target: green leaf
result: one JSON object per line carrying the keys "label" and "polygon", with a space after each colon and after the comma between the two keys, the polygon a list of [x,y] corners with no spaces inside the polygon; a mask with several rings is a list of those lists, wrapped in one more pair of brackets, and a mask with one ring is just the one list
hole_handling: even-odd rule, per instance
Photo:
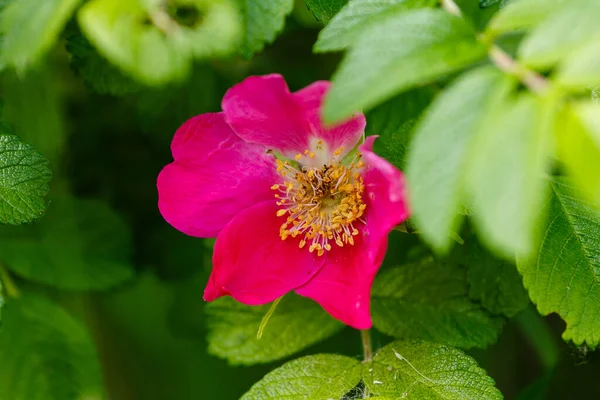
{"label": "green leaf", "polygon": [[573,104],[561,113],[562,118],[558,119],[556,131],[557,137],[557,152],[560,159],[565,165],[578,188],[586,195],[589,200],[600,206],[600,106],[590,102],[582,102]]}
{"label": "green leaf", "polygon": [[7,227],[0,229],[0,258],[14,273],[33,281],[68,290],[101,290],[110,288],[132,278],[135,273],[130,265],[132,240],[128,227],[123,220],[103,203],[91,200],[78,200],[70,198],[53,199],[45,217],[38,223],[30,226],[13,228]]}
{"label": "green leaf", "polygon": [[488,26],[487,31],[493,34],[504,33],[512,31],[516,29],[529,29],[533,28],[546,19],[550,15],[561,8],[565,4],[571,0],[513,0],[504,8],[497,13]]}
{"label": "green leaf", "polygon": [[546,199],[547,185],[545,178],[551,166],[551,137],[547,123],[553,106],[529,95],[523,95],[515,99],[506,100],[486,120],[473,144],[466,172],[467,188],[473,199],[474,221],[482,240],[488,246],[499,254],[510,260],[516,255],[525,256],[532,251],[538,237],[537,221],[542,215],[543,205]]}
{"label": "green leaf", "polygon": [[324,112],[326,121],[333,122],[342,120],[361,108],[367,110],[388,99],[412,87],[430,82],[449,73],[459,70],[483,57],[486,51],[485,46],[476,41],[474,31],[465,20],[451,15],[443,10],[419,9],[390,14],[366,30],[351,48],[333,78],[333,86],[326,99]]}
{"label": "green leaf", "polygon": [[447,251],[453,243],[451,234],[458,230],[461,220],[460,210],[462,202],[463,181],[473,140],[485,116],[506,93],[512,82],[503,74],[492,68],[481,68],[466,74],[457,80],[434,101],[417,127],[407,155],[407,176],[411,189],[409,193],[413,219],[425,239],[437,250],[441,252]]}
{"label": "green leaf", "polygon": [[241,304],[230,298],[222,298],[212,303],[207,306],[209,332],[208,336],[209,352],[220,357],[225,358],[233,365],[245,365],[269,362],[286,357],[330,336],[342,329],[343,325],[329,316],[322,308],[312,301],[296,295],[291,294],[284,297],[269,320],[265,328],[261,339],[257,339],[257,332],[262,320],[270,306],[248,306]]}
{"label": "green leaf", "polygon": [[559,68],[556,78],[557,83],[564,87],[580,90],[600,85],[600,43],[593,41],[587,45],[583,46],[576,51],[569,57],[565,58]]}
{"label": "green leaf", "polygon": [[502,319],[492,316],[477,303],[469,298],[469,282],[467,276],[467,268],[457,264],[439,261],[428,257],[423,262],[399,266],[380,272],[376,278],[372,291],[372,304],[371,309],[374,326],[383,333],[399,338],[423,339],[465,348],[484,347],[496,341],[502,326]]}
{"label": "green leaf", "polygon": [[49,182],[52,175],[46,159],[42,156],[32,147],[23,143],[15,136],[10,134],[10,130],[3,126],[0,130],[0,168],[1,172],[0,177],[0,223],[7,224],[20,224],[33,221],[41,216],[46,208],[46,202],[44,198],[49,190]]}
{"label": "green leaf", "polygon": [[80,34],[73,34],[68,37],[66,47],[71,55],[71,67],[84,81],[87,86],[99,93],[120,96],[140,91],[143,87],[124,74],[117,68],[111,64],[94,49],[86,38]]}
{"label": "green leaf", "polygon": [[404,340],[391,343],[380,350],[375,356],[372,363],[369,376],[364,376],[363,380],[371,393],[380,396],[388,396],[392,399],[465,400],[482,400],[503,399],[502,395],[495,386],[494,380],[486,375],[485,371],[478,366],[475,360],[458,350],[449,347],[416,340]]}
{"label": "green leaf", "polygon": [[328,23],[348,2],[348,0],[305,0],[307,8],[313,13],[316,19],[324,23]]}
{"label": "green leaf", "polygon": [[345,356],[322,354],[303,357],[289,362],[267,374],[262,380],[256,383],[240,400],[311,400],[338,399],[351,390],[360,382],[361,364],[357,360]]}
{"label": "green leaf", "polygon": [[600,321],[597,317],[600,311],[600,215],[590,204],[581,199],[581,194],[565,180],[554,180],[551,185],[553,193],[549,208],[549,219],[544,232],[544,238],[537,253],[529,259],[520,259],[517,264],[532,301],[536,304],[539,312],[544,315],[556,312],[567,322],[567,328],[563,335],[564,340],[572,340],[575,344],[580,345],[585,342],[589,347],[596,347],[600,340]]}
{"label": "green leaf", "polygon": [[387,15],[414,8],[431,7],[436,4],[436,0],[351,0],[329,23],[320,33],[317,41],[314,47],[314,52],[320,52],[337,51],[345,49],[353,44],[362,35],[366,28],[379,22]]}
{"label": "green leaf", "polygon": [[366,117],[368,122],[366,129],[366,135],[377,135],[381,136],[375,142],[375,149],[376,153],[390,162],[400,169],[404,169],[406,148],[407,148],[410,136],[416,123],[427,105],[431,102],[435,94],[434,90],[430,88],[419,88],[414,90],[404,93],[386,102],[367,113]]}
{"label": "green leaf", "polygon": [[466,249],[468,253],[467,257],[468,263],[469,296],[480,303],[487,310],[496,315],[504,315],[509,318],[514,316],[526,308],[529,303],[529,297],[523,286],[522,279],[514,264],[498,259],[488,252],[478,242],[471,242]]}
{"label": "green leaf", "polygon": [[8,301],[3,310],[3,319],[0,334],[0,345],[3,350],[0,354],[0,398],[15,400],[76,400],[84,398],[99,398],[102,394],[102,381],[100,369],[93,345],[87,333],[75,320],[62,309],[45,299],[31,295],[26,295]]}
{"label": "green leaf", "polygon": [[529,36],[525,38],[519,50],[519,58],[527,65],[534,68],[547,68],[559,61],[566,58],[576,50],[587,43],[600,38],[600,29],[598,29],[598,15],[600,15],[600,2],[593,0],[573,0],[553,13],[532,32]]}
{"label": "green leaf", "polygon": [[172,81],[180,81],[188,74],[193,58],[205,58],[231,54],[238,44],[240,35],[239,15],[232,0],[199,0],[187,5],[192,7],[193,12],[185,11],[192,16],[186,19],[179,16],[184,8],[171,7],[165,8],[157,0],[133,0],[129,1],[113,0],[92,0],[84,5],[79,12],[78,17],[81,28],[84,33],[101,54],[121,69],[141,82],[150,85],[160,85]]}
{"label": "green leaf", "polygon": [[81,0],[12,0],[0,14],[0,30],[3,34],[2,53],[1,53],[3,61],[21,71],[35,63],[52,47],[57,40],[64,26],[79,4]]}
{"label": "green leaf", "polygon": [[242,42],[240,51],[242,55],[248,58],[257,52],[259,52],[264,48],[265,44],[271,44],[275,39],[277,34],[283,30],[286,16],[292,12],[294,4],[294,0],[238,0],[242,5],[244,20],[244,38]]}
{"label": "green leaf", "polygon": [[19,137],[25,142],[35,147],[47,159],[51,167],[58,166],[62,161],[61,156],[67,140],[67,135],[64,118],[64,100],[63,71],[53,68],[52,64],[45,64],[43,68],[32,69],[21,75],[14,73],[4,73],[2,81],[2,92],[5,103],[2,114],[4,119],[17,129]]}

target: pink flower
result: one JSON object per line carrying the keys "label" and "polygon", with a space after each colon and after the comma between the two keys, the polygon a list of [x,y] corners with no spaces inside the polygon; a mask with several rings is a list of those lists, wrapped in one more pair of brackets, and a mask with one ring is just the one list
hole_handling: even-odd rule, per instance
{"label": "pink flower", "polygon": [[166,166],[158,177],[159,209],[166,220],[177,229],[189,235],[200,237],[217,237],[213,257],[213,270],[204,294],[207,302],[228,294],[244,304],[255,305],[268,303],[292,290],[316,301],[334,317],[358,329],[371,328],[370,291],[374,277],[385,255],[388,232],[408,217],[403,177],[400,171],[372,151],[374,137],[369,137],[360,145],[366,123],[362,113],[335,127],[326,127],[320,117],[321,104],[330,84],[320,80],[292,94],[280,74],[250,77],[227,91],[222,103],[223,112],[199,115],[187,121],[176,132],[171,146],[174,162]]}

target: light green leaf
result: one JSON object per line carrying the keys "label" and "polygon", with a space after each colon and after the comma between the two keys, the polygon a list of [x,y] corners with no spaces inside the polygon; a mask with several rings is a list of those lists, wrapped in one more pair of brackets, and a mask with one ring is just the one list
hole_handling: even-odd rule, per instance
{"label": "light green leaf", "polygon": [[480,303],[487,310],[496,315],[504,315],[508,317],[513,317],[527,307],[529,303],[529,297],[523,286],[522,279],[513,263],[509,263],[496,258],[476,242],[470,242],[466,249],[468,253],[467,257],[469,288],[469,296]]}
{"label": "light green leaf", "polygon": [[560,66],[555,80],[562,86],[572,89],[584,89],[600,85],[600,42],[596,41],[592,41],[586,45],[581,47],[570,56],[564,59]]}
{"label": "light green leaf", "polygon": [[1,13],[0,20],[0,30],[3,34],[2,55],[3,61],[19,70],[23,70],[35,63],[54,45],[66,23],[72,15],[81,0],[12,0]]}
{"label": "light green leaf", "polygon": [[163,8],[160,2],[153,0],[146,1],[138,0],[125,1],[117,0],[92,0],[84,5],[79,12],[78,17],[82,31],[103,56],[127,73],[141,82],[151,85],[160,85],[172,81],[182,80],[189,72],[193,58],[205,58],[231,54],[238,44],[240,36],[240,24],[238,12],[232,0],[197,0],[185,5],[193,7],[196,12],[191,14],[194,18],[179,18],[178,8]]}
{"label": "light green leaf", "polygon": [[238,0],[242,5],[244,25],[244,38],[241,45],[241,54],[249,58],[253,54],[262,50],[266,44],[272,43],[275,39],[277,34],[284,28],[286,16],[292,12],[294,4],[294,0]]}
{"label": "light green leaf", "polygon": [[306,5],[309,10],[313,13],[316,19],[324,23],[328,23],[340,10],[343,7],[348,3],[348,0],[305,0]]}
{"label": "light green leaf", "polygon": [[430,82],[451,72],[459,70],[483,57],[486,51],[485,46],[476,41],[474,31],[465,20],[451,15],[443,10],[421,9],[420,10],[400,11],[389,15],[367,29],[351,48],[333,78],[333,86],[326,99],[324,112],[326,120],[330,122],[338,121],[350,116],[354,112],[361,109],[367,110],[388,99],[412,87]]}
{"label": "light green leaf", "polygon": [[225,358],[233,365],[245,365],[269,362],[286,357],[299,351],[334,334],[343,328],[342,324],[332,318],[318,305],[312,301],[296,295],[291,294],[284,297],[269,320],[265,328],[261,339],[257,339],[257,333],[262,320],[270,306],[248,306],[241,304],[230,298],[219,299],[207,306],[209,332],[208,336],[209,352],[220,357]]}
{"label": "light green leaf", "polygon": [[100,398],[102,394],[102,381],[100,369],[93,345],[87,333],[75,320],[62,309],[45,299],[31,295],[26,295],[8,301],[3,310],[3,319],[0,331],[0,398],[15,400],[77,400],[85,398]]}
{"label": "light green leaf", "polygon": [[561,118],[558,119],[556,132],[557,138],[557,152],[560,159],[565,165],[574,182],[589,200],[600,206],[600,105],[589,102],[574,103],[561,113]]}
{"label": "light green leaf", "polygon": [[240,400],[310,400],[339,399],[345,394],[354,388],[360,381],[361,364],[357,360],[345,356],[322,354],[303,357],[289,362],[267,374],[262,380],[256,383]]}
{"label": "light green leaf", "polygon": [[380,137],[375,141],[375,149],[376,153],[390,162],[400,169],[404,169],[406,149],[408,145],[410,136],[416,123],[427,105],[431,102],[435,94],[434,90],[426,87],[417,89],[401,94],[370,111],[366,116],[368,123],[366,127],[366,135],[380,135]]}
{"label": "light green leaf", "polygon": [[494,105],[505,96],[512,83],[505,75],[492,68],[481,68],[466,74],[456,81],[441,94],[426,112],[424,117],[417,127],[407,155],[407,176],[411,189],[409,193],[413,219],[425,239],[437,250],[441,252],[447,251],[453,243],[451,234],[458,230],[461,220],[460,210],[462,202],[463,181],[473,140],[485,116]]}
{"label": "light green leaf", "polygon": [[87,86],[99,93],[120,96],[132,93],[138,92],[144,87],[122,73],[120,70],[111,64],[94,49],[86,38],[80,34],[74,34],[68,37],[66,47],[71,55],[71,67],[84,81]]}
{"label": "light green leaf", "polygon": [[19,141],[17,137],[10,134],[10,130],[5,126],[0,126],[0,223],[7,224],[22,224],[40,218],[46,208],[46,202],[44,198],[49,190],[49,182],[52,175],[46,159],[42,156],[32,147]]}
{"label": "light green leaf", "polygon": [[380,350],[375,356],[368,376],[363,376],[363,380],[371,393],[380,396],[388,396],[393,399],[464,400],[488,400],[503,399],[502,395],[495,386],[494,380],[486,375],[485,371],[478,366],[475,360],[458,350],[449,347],[416,340],[403,340],[391,343]]}
{"label": "light green leaf", "polygon": [[320,33],[314,48],[314,52],[325,52],[342,50],[350,46],[362,35],[366,28],[373,24],[377,23],[388,14],[410,9],[415,8],[431,7],[436,4],[436,0],[351,0],[329,23]]}
{"label": "light green leaf", "polygon": [[541,216],[547,192],[546,176],[550,168],[552,143],[548,116],[553,108],[552,104],[543,102],[529,95],[523,95],[517,98],[505,101],[486,120],[473,144],[466,172],[467,188],[473,199],[474,221],[483,242],[492,249],[509,260],[514,259],[515,254],[523,257],[532,251],[538,237],[537,221]]}
{"label": "light green leaf", "polygon": [[516,29],[528,29],[533,28],[546,19],[550,15],[558,10],[565,4],[571,0],[514,0],[498,12],[490,22],[487,29],[488,32],[494,34],[510,32]]}
{"label": "light green leaf", "polygon": [[580,193],[565,180],[554,180],[551,185],[553,194],[549,209],[549,220],[545,227],[544,238],[536,254],[531,259],[518,259],[518,267],[530,296],[540,312],[544,315],[556,312],[567,322],[567,328],[563,335],[564,340],[571,340],[578,345],[585,343],[592,348],[597,346],[600,340],[600,321],[597,317],[600,313],[600,214],[588,203],[582,200]]}
{"label": "light green leaf", "polygon": [[496,341],[502,326],[502,319],[492,316],[477,303],[469,298],[469,282],[467,276],[467,268],[457,264],[452,264],[432,259],[426,259],[419,263],[398,266],[378,273],[372,291],[372,304],[371,309],[374,327],[384,333],[397,338],[406,338],[423,339],[465,348],[484,347]]}
{"label": "light green leaf", "polygon": [[111,210],[104,203],[90,200],[77,200],[70,198],[52,199],[45,216],[40,222],[26,227],[3,227],[0,231],[0,258],[14,273],[33,281],[68,290],[101,290],[110,288],[132,278],[135,273],[130,265],[132,243],[128,226]]}
{"label": "light green leaf", "polygon": [[600,15],[600,2],[593,0],[571,0],[563,7],[554,12],[529,35],[524,40],[519,50],[519,58],[527,65],[534,68],[548,68],[560,60],[566,58],[573,52],[587,43],[600,38],[600,29],[598,29],[598,15]]}

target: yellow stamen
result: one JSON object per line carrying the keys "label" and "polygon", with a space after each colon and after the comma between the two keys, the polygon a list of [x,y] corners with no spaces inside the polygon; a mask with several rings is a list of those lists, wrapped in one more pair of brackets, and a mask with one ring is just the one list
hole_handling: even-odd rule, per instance
{"label": "yellow stamen", "polygon": [[[305,248],[309,243],[308,250],[312,253],[316,251],[318,256],[324,255],[326,251],[331,251],[334,243],[339,247],[346,245],[355,245],[354,236],[359,235],[360,223],[364,223],[362,217],[367,207],[363,200],[364,182],[357,170],[363,164],[359,153],[351,163],[343,164],[334,157],[330,164],[319,167],[311,166],[293,166],[286,162],[277,161],[277,169],[283,178],[283,182],[274,185],[270,188],[279,192],[276,196],[278,205],[284,207],[276,212],[278,217],[288,214],[287,221],[280,226],[280,236],[282,240],[299,237],[298,248]],[[312,159],[316,154],[306,149],[303,153]],[[334,153],[335,157],[341,155],[344,149],[340,147]],[[295,156],[298,161],[303,157],[300,153]],[[317,147],[322,146],[323,142],[319,141]],[[285,193],[280,189],[284,187]]]}

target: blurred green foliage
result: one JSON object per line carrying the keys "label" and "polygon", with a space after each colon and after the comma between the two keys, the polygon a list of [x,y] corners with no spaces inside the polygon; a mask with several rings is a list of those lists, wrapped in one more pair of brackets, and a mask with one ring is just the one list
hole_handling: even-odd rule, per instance
{"label": "blurred green foliage", "polygon": [[[600,398],[595,382],[600,366],[593,352],[600,342],[600,211],[600,106],[590,93],[600,82],[598,48],[600,3],[594,0],[388,0],[0,0],[0,224],[0,400],[112,400],[273,399],[377,398],[526,399]],[[157,212],[156,176],[171,159],[169,145],[176,128],[191,116],[219,110],[224,91],[248,76],[277,72],[283,74],[293,91],[320,79],[332,79],[334,86],[326,101],[324,116],[333,122],[361,109],[367,114],[367,135],[379,135],[375,151],[406,172],[413,218],[390,235],[389,250],[372,292],[373,329],[368,336],[341,325],[310,300],[291,294],[279,303],[259,340],[256,335],[270,306],[248,307],[227,297],[205,307],[202,294],[211,269],[212,239],[189,238],[170,227]]]}

